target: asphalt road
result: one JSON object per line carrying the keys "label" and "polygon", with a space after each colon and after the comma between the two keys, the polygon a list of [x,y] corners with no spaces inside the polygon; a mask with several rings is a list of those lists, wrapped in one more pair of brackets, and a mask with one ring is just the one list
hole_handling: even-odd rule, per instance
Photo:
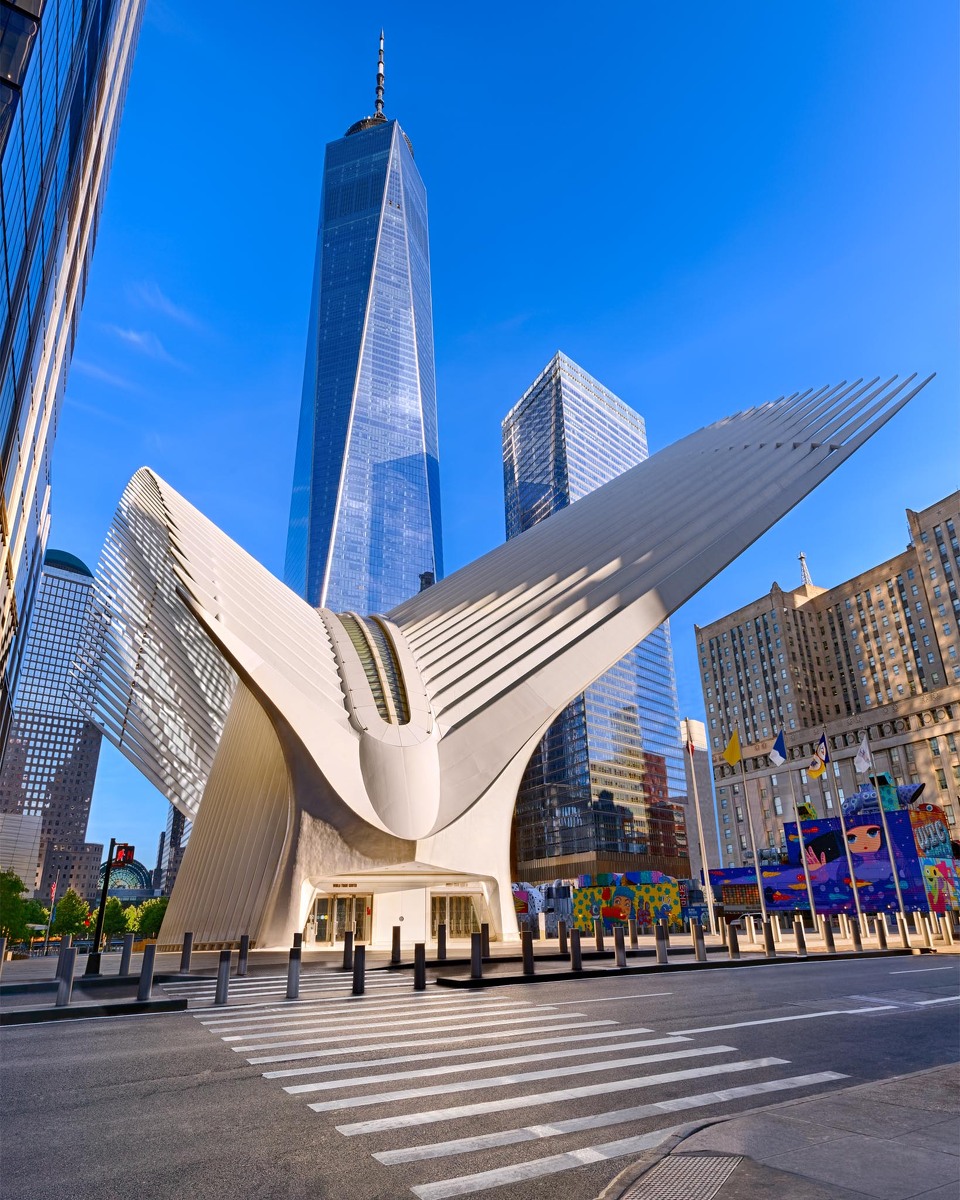
{"label": "asphalt road", "polygon": [[230,1009],[209,1008],[210,985],[185,984],[197,1005],[188,1013],[10,1028],[0,1034],[3,1107],[2,1200],[66,1194],[73,1199],[228,1197],[394,1200],[411,1194],[425,1200],[480,1193],[512,1200],[590,1200],[645,1147],[679,1125],[960,1060],[960,957],[926,956],[790,964],[495,988],[475,993],[433,988],[415,995],[408,974],[371,973],[365,997],[351,998],[347,979],[335,971],[305,977],[300,1002],[282,1000],[282,980],[255,976],[234,983]]}

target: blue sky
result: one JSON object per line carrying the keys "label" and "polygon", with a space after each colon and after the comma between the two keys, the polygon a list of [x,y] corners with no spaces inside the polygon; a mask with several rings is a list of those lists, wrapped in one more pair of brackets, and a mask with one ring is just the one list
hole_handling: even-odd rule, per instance
{"label": "blue sky", "polygon": [[[135,469],[148,463],[271,570],[282,573],[324,145],[373,108],[377,36],[386,25],[386,109],[410,135],[429,195],[445,553],[449,571],[503,540],[500,419],[559,348],[645,416],[651,452],[712,420],[784,393],[862,376],[938,372],[937,378],[882,434],[674,616],[673,634],[682,712],[703,717],[692,630],[779,584],[799,583],[798,552],[805,550],[815,581],[830,586],[901,550],[907,539],[904,507],[921,508],[960,486],[960,405],[958,401],[958,18],[955,0],[786,0],[782,3],[554,3],[359,7],[294,0],[275,15],[245,0],[227,6],[148,0],[56,445],[51,543],[94,564],[119,494]],[[138,857],[152,866],[167,805],[124,759],[105,746],[88,836],[136,842]]]}

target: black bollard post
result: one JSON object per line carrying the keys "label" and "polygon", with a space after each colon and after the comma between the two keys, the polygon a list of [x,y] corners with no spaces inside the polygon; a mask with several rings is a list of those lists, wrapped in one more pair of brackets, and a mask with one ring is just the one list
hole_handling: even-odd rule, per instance
{"label": "black bollard post", "polygon": [[899,912],[896,915],[896,920],[903,948],[907,949],[911,948],[908,926],[904,915]]}
{"label": "black bollard post", "polygon": [[574,927],[570,932],[570,948],[571,968],[573,972],[582,972],[581,932],[578,928]]}
{"label": "black bollard post", "polygon": [[0,974],[2,974],[3,965],[5,960],[7,940],[6,936],[2,936],[0,939]]}
{"label": "black bollard post", "polygon": [[663,931],[663,939],[666,947],[669,947],[670,943],[669,923],[667,918],[661,918],[659,924]]}
{"label": "black bollard post", "polygon": [[875,918],[875,928],[879,950],[887,950],[888,947],[887,940],[886,919],[884,913],[878,913]]}
{"label": "black bollard post", "polygon": [[931,929],[927,914],[917,914],[917,919],[920,925],[923,943],[924,947],[930,949],[932,947]]}
{"label": "black bollard post", "polygon": [[130,972],[130,968],[133,944],[135,936],[132,932],[124,935],[119,972],[119,976],[127,976]]}
{"label": "black bollard post", "polygon": [[696,961],[703,962],[707,960],[703,927],[700,921],[698,920],[692,923],[693,934],[694,938],[694,949]]}
{"label": "black bollard post", "polygon": [[740,952],[738,934],[736,926],[732,924],[728,924],[726,928],[727,938],[728,953],[731,960],[740,958]]}
{"label": "black bollard post", "polygon": [[568,946],[568,933],[566,921],[560,920],[558,923],[558,946],[560,955],[567,957],[569,953]]}
{"label": "black bollard post", "polygon": [[616,925],[614,931],[615,953],[615,958],[616,966],[622,969],[626,968],[626,955],[624,933],[623,925]]}
{"label": "black bollard post", "polygon": [[417,942],[414,947],[414,991],[424,991],[426,988],[426,950],[425,943]]}
{"label": "black bollard post", "polygon": [[447,934],[447,928],[446,923],[439,923],[437,929],[437,946],[436,957],[438,961],[445,961],[447,956],[446,940]]}
{"label": "black bollard post", "polygon": [[631,949],[637,949],[639,944],[638,941],[638,930],[637,919],[631,916],[628,920],[629,937]]}
{"label": "black bollard post", "polygon": [[807,951],[802,917],[796,916],[794,919],[794,930],[796,942],[796,951],[798,957],[807,957]]}
{"label": "black bollard post", "polygon": [[344,931],[342,968],[344,971],[353,969],[354,957],[354,935],[352,931]]}
{"label": "black bollard post", "polygon": [[69,1006],[71,1000],[77,949],[71,945],[64,953],[62,971],[58,984],[55,1006],[60,1007]]}
{"label": "black bollard post", "polygon": [[299,946],[292,946],[289,952],[288,971],[286,1000],[297,1000],[299,996],[302,948]]}
{"label": "black bollard post", "polygon": [[826,915],[823,919],[823,938],[825,946],[825,952],[831,954],[836,953],[836,947],[832,921],[832,916]]}
{"label": "black bollard post", "polygon": [[401,960],[401,927],[395,924],[392,929],[391,964],[396,965],[400,964]]}
{"label": "black bollard post", "polygon": [[59,980],[62,976],[66,952],[73,946],[73,934],[62,935],[59,950],[55,978]]}
{"label": "black bollard post", "polygon": [[293,935],[293,940],[292,944],[294,948],[302,949],[303,937],[303,932],[295,932]]}
{"label": "black bollard post", "polygon": [[215,1005],[222,1006],[228,1003],[229,982],[232,951],[228,949],[222,949],[219,955],[218,972],[215,995]]}
{"label": "black bollard post", "polygon": [[240,937],[237,971],[237,976],[242,977],[247,975],[250,938],[248,934],[245,934]]}
{"label": "black bollard post", "polygon": [[944,933],[945,939],[948,945],[955,945],[954,922],[953,910],[947,907],[944,913]]}
{"label": "black bollard post", "polygon": [[602,918],[594,918],[594,927],[595,947],[598,952],[604,952],[604,930]]}
{"label": "black bollard post", "polygon": [[194,937],[193,932],[184,932],[181,956],[179,969],[179,973],[184,974],[189,974],[191,967],[191,960]]}
{"label": "black bollard post", "polygon": [[533,939],[532,931],[528,930],[523,931],[521,935],[523,970],[523,975],[533,975],[535,971]]}
{"label": "black bollard post", "polygon": [[769,958],[776,958],[776,952],[773,931],[769,916],[762,922],[765,956]]}
{"label": "black bollard post", "polygon": [[356,996],[363,995],[365,990],[365,945],[357,945],[354,951],[353,962],[353,971],[352,994]]}
{"label": "black bollard post", "polygon": [[156,954],[156,943],[152,942],[145,945],[138,985],[137,1001],[141,1002],[151,1000]]}
{"label": "black bollard post", "polygon": [[666,930],[663,922],[658,922],[655,927],[655,934],[656,956],[658,965],[666,965],[668,962],[668,947],[666,939]]}
{"label": "black bollard post", "polygon": [[482,979],[483,945],[482,933],[471,933],[471,979]]}
{"label": "black bollard post", "polygon": [[482,956],[485,960],[490,958],[490,929],[488,923],[481,923],[480,934],[481,940]]}
{"label": "black bollard post", "polygon": [[863,949],[861,929],[859,917],[855,915],[849,918],[850,934],[853,946],[854,953],[862,953]]}

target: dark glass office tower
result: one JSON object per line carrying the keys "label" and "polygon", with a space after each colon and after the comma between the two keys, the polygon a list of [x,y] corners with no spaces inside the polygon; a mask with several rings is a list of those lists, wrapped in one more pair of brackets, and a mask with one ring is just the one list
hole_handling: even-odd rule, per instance
{"label": "dark glass office tower", "polygon": [[44,556],[50,518],[50,460],[88,272],[145,0],[4,0],[0,5],[0,427],[2,486],[0,502],[0,746],[5,741],[10,717],[10,701],[24,647],[24,636]]}
{"label": "dark glass office tower", "polygon": [[[611,668],[557,717],[533,754],[519,790],[513,833],[514,857],[518,878],[533,883],[585,874],[655,869],[684,878],[690,873],[682,802],[685,792],[678,705],[669,626],[666,622]],[[564,355],[558,353],[503,421],[504,484],[507,538],[514,537],[648,457],[644,419]]]}
{"label": "dark glass office tower", "polygon": [[326,146],[315,270],[285,569],[286,583],[313,605],[362,613],[387,611],[419,590],[425,572],[438,579],[442,572],[436,402],[426,192],[415,163],[411,143],[397,122],[383,116],[382,36],[376,111]]}

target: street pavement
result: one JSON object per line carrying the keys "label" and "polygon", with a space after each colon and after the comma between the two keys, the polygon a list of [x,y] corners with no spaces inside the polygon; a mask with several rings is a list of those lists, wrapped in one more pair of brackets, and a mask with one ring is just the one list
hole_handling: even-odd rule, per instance
{"label": "street pavement", "polygon": [[[433,1199],[485,1192],[509,1200],[593,1200],[598,1194],[700,1200],[766,1196],[774,1176],[779,1200],[902,1196],[957,1197],[960,1178],[947,1121],[956,1114],[960,958],[941,955],[756,965],[746,969],[561,981],[473,992],[413,991],[409,972],[369,971],[364,997],[351,996],[349,975],[326,967],[306,970],[298,1001],[285,1001],[286,972],[268,966],[232,984],[229,1008],[213,1007],[213,978],[170,980],[163,992],[190,998],[190,1013],[7,1030],[2,1039],[8,1115],[4,1154],[4,1200],[26,1200],[56,1185],[29,1147],[57,1144],[71,1169],[69,1194],[79,1200],[135,1190],[157,1197],[223,1195]],[[879,1161],[877,1146],[906,1148],[914,1168],[899,1175],[917,1190],[894,1192],[891,1171],[882,1172],[883,1192],[857,1162]],[[684,1167],[689,1177],[674,1194],[656,1174]],[[899,1099],[887,1081],[904,1074],[917,1079]],[[888,1088],[878,1102],[868,1088]]]}

